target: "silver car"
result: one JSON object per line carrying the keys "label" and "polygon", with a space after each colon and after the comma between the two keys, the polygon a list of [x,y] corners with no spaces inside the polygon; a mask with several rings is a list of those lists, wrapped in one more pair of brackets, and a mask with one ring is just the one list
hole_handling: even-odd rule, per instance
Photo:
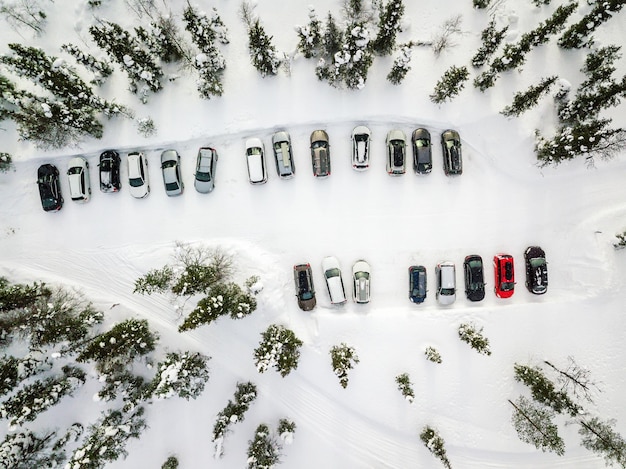
{"label": "silver car", "polygon": [[387,139],[387,172],[391,175],[400,175],[405,173],[406,163],[406,136],[402,130],[392,130],[388,132]]}
{"label": "silver car", "polygon": [[279,131],[274,134],[272,138],[272,142],[275,158],[277,172],[280,178],[287,179],[292,178],[295,174],[295,168],[292,151],[292,148],[289,134],[284,131]]}
{"label": "silver car", "polygon": [[68,168],[67,172],[71,198],[74,201],[85,203],[89,200],[91,192],[90,180],[87,160],[82,157],[78,156],[71,159],[68,164]]}
{"label": "silver car", "polygon": [[370,266],[365,260],[360,260],[354,263],[352,270],[353,284],[353,300],[357,303],[369,303],[370,299],[370,283],[371,271]]}
{"label": "silver car", "polygon": [[436,297],[440,305],[447,306],[455,302],[456,298],[456,283],[455,264],[449,261],[448,261],[437,264],[436,269],[437,284]]}
{"label": "silver car", "polygon": [[148,162],[143,152],[133,152],[128,154],[127,160],[128,166],[129,190],[132,196],[136,198],[143,198],[147,197],[150,191],[148,172]]}
{"label": "silver car", "polygon": [[252,184],[264,184],[267,180],[267,175],[266,171],[264,146],[262,142],[259,138],[250,138],[245,142],[246,150],[246,159],[248,171],[249,181]]}
{"label": "silver car", "polygon": [[352,166],[354,170],[361,171],[368,169],[370,157],[369,158],[371,132],[366,126],[356,126],[352,133]]}
{"label": "silver car", "polygon": [[164,150],[161,155],[161,166],[166,193],[169,196],[176,196],[182,194],[184,187],[181,177],[180,170],[180,156],[176,150]]}
{"label": "silver car", "polygon": [[313,173],[315,177],[326,177],[330,175],[331,171],[329,140],[327,132],[323,130],[317,130],[312,133],[310,139]]}
{"label": "silver car", "polygon": [[212,191],[215,185],[214,180],[215,176],[216,164],[218,160],[218,155],[215,149],[208,147],[201,147],[198,153],[196,167],[194,185],[197,191],[201,193],[208,193]]}

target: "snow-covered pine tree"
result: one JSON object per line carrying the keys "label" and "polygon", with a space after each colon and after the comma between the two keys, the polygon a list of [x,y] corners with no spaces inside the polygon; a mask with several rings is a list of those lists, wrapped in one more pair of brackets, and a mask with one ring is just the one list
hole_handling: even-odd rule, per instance
{"label": "snow-covered pine tree", "polygon": [[12,356],[4,354],[0,359],[0,396],[5,395],[17,386],[19,382],[19,375],[18,368],[20,360]]}
{"label": "snow-covered pine tree", "polygon": [[536,105],[541,97],[548,93],[551,87],[558,77],[556,76],[552,76],[547,78],[542,78],[538,84],[530,86],[526,91],[516,93],[510,106],[505,107],[500,113],[508,117],[518,116]]}
{"label": "snow-covered pine tree", "polygon": [[247,453],[247,465],[248,469],[271,469],[280,463],[280,446],[276,439],[272,436],[269,427],[263,423],[258,425],[255,431],[254,439],[249,442]]}
{"label": "snow-covered pine tree", "polygon": [[402,17],[404,13],[405,7],[402,0],[388,0],[386,4],[381,7],[379,17],[377,37],[371,43],[371,47],[374,52],[379,55],[388,55],[392,53],[395,48],[397,33],[402,32],[401,25]]}
{"label": "snow-covered pine tree", "polygon": [[172,352],[168,353],[163,361],[158,363],[157,368],[157,373],[150,384],[148,390],[149,394],[158,399],[162,399],[177,396],[187,400],[192,399],[196,399],[202,392],[209,377],[208,361],[209,357],[198,352],[192,353],[187,351],[182,353],[176,352]]}
{"label": "snow-covered pine tree", "polygon": [[339,378],[340,384],[343,388],[347,387],[349,382],[348,373],[359,361],[355,348],[347,345],[346,343],[341,343],[340,345],[334,346],[330,349],[331,361],[334,374]]}
{"label": "snow-covered pine tree", "polygon": [[250,405],[257,397],[257,388],[252,382],[246,382],[242,383],[237,383],[237,388],[234,395],[234,401],[230,399],[223,410],[218,413],[213,430],[213,440],[215,447],[214,457],[218,458],[224,455],[223,446],[223,441],[226,434],[229,430],[230,425],[245,420],[245,414],[248,410]]}
{"label": "snow-covered pine tree", "polygon": [[176,23],[171,15],[158,14],[156,18],[151,21],[148,30],[141,26],[135,27],[135,32],[138,39],[147,47],[150,52],[164,62],[168,63],[177,62],[183,59],[186,54],[185,48]]}
{"label": "snow-covered pine tree", "polygon": [[603,0],[594,2],[591,11],[585,15],[577,22],[571,25],[563,34],[558,41],[559,46],[566,49],[579,48],[592,45],[595,40],[590,35],[603,23],[607,21],[623,8],[626,4],[623,0]]}
{"label": "snow-covered pine tree", "polygon": [[211,287],[208,296],[200,300],[196,306],[179,327],[180,332],[194,329],[202,325],[211,323],[220,317],[228,315],[233,319],[240,319],[250,314],[256,310],[257,305],[256,300],[253,296],[246,292],[238,285],[232,282],[227,283],[219,283]]}
{"label": "snow-covered pine tree", "polygon": [[233,273],[233,265],[232,256],[226,253],[221,248],[209,249],[203,246],[195,247],[178,242],[175,250],[173,270],[177,273],[172,283],[171,290],[175,295],[190,296],[199,293],[208,293],[213,285],[228,281]]}
{"label": "snow-covered pine tree", "polygon": [[399,53],[394,60],[392,68],[387,76],[387,80],[392,84],[397,85],[401,83],[410,69],[411,69],[410,64],[412,52],[412,42],[407,44],[404,44],[399,47]]}
{"label": "snow-covered pine tree", "polygon": [[27,429],[23,430],[7,434],[2,442],[0,442],[0,459],[5,469],[24,469],[61,467],[66,458],[62,446],[57,445],[56,432],[46,432],[41,434],[37,434]]}
{"label": "snow-covered pine tree", "polygon": [[161,469],[178,469],[179,465],[179,462],[176,456],[169,456],[168,458],[161,467]]}
{"label": "snow-covered pine tree", "polygon": [[81,369],[67,364],[62,370],[62,375],[50,377],[43,380],[38,380],[25,386],[12,396],[0,404],[0,417],[7,420],[10,428],[18,426],[36,419],[40,413],[55,405],[64,397],[70,395],[85,382],[85,372]]}
{"label": "snow-covered pine tree", "polygon": [[578,2],[574,1],[567,4],[560,5],[549,18],[529,33],[524,34],[520,40],[520,44],[524,52],[528,52],[532,47],[536,47],[547,42],[551,36],[561,32],[565,27],[565,23],[578,7]]}
{"label": "snow-covered pine tree", "polygon": [[304,342],[298,339],[294,332],[281,325],[271,324],[262,334],[262,339],[259,345],[254,352],[254,362],[259,373],[262,373],[273,367],[284,377],[297,368],[300,355],[300,348]]}
{"label": "snow-covered pine tree", "polygon": [[160,293],[165,293],[170,290],[172,280],[174,276],[174,272],[172,268],[167,265],[160,269],[152,269],[145,275],[136,280],[133,293],[145,294]]}
{"label": "snow-covered pine tree", "polygon": [[538,402],[551,408],[556,412],[560,414],[566,412],[573,417],[577,416],[583,409],[577,404],[563,391],[556,389],[554,384],[546,376],[541,368],[517,364],[514,365],[514,375],[516,380],[526,385],[530,389],[533,399]]}
{"label": "snow-covered pine tree", "polygon": [[[162,89],[160,79],[163,75],[162,69],[157,64],[153,56],[142,48],[136,37],[124,30],[121,26],[112,22],[103,21],[96,25],[92,25],[89,29],[90,34],[95,43],[125,70],[129,78],[130,84],[130,90],[134,93],[141,91],[142,99],[146,102],[148,90],[156,93]],[[140,91],[139,87],[140,82],[145,84]]]}
{"label": "snow-covered pine tree", "polygon": [[96,424],[90,426],[88,434],[81,446],[74,451],[66,467],[72,469],[103,469],[107,463],[115,461],[122,457],[126,457],[127,453],[125,448],[127,441],[131,438],[138,438],[147,425],[143,417],[144,407],[139,407],[130,412],[125,412],[118,410],[108,410]]}
{"label": "snow-covered pine tree", "polygon": [[302,53],[306,59],[317,57],[321,54],[322,44],[323,42],[321,21],[319,20],[313,6],[309,6],[309,22],[304,26],[296,26],[296,31],[298,38],[298,43],[297,50]]}
{"label": "snow-covered pine tree", "polygon": [[316,75],[319,80],[325,80],[334,86],[338,86],[339,79],[336,75],[336,71],[334,65],[334,57],[343,48],[343,33],[337,24],[331,13],[329,12],[326,20],[322,42],[322,53],[316,68]]}
{"label": "snow-covered pine tree", "polygon": [[287,445],[292,444],[296,428],[295,422],[285,418],[279,420],[277,432],[278,436],[282,442],[282,443]]}
{"label": "snow-covered pine tree", "polygon": [[451,469],[451,464],[447,456],[444,439],[441,436],[437,430],[428,425],[425,426],[420,434],[420,438],[428,450],[437,458],[438,458],[446,469]]}
{"label": "snow-covered pine tree", "polygon": [[369,46],[370,40],[370,34],[366,21],[354,21],[349,23],[344,34],[344,43],[341,51],[335,55],[334,60],[337,75],[342,79],[348,89],[364,89],[369,69],[373,62],[373,55]]}
{"label": "snow-covered pine tree", "polygon": [[617,239],[617,242],[613,244],[614,248],[617,249],[622,249],[626,248],[626,231],[622,232],[624,233],[618,233],[615,235]]}
{"label": "snow-covered pine tree", "polygon": [[395,377],[396,383],[400,392],[401,392],[403,396],[409,403],[413,403],[415,398],[415,394],[413,389],[413,385],[410,380],[408,373],[403,373]]}
{"label": "snow-covered pine tree", "polygon": [[468,344],[480,354],[491,355],[489,340],[482,333],[483,328],[478,329],[474,323],[462,323],[458,329],[458,334],[460,339]]}
{"label": "snow-covered pine tree", "polygon": [[[15,310],[25,308],[32,306],[41,298],[47,298],[52,295],[52,290],[43,283],[35,282],[32,284],[17,284],[11,283],[6,277],[0,277],[0,312],[5,313]],[[3,325],[8,315],[4,314],[0,316],[0,325]],[[5,335],[9,330],[3,327],[1,335]]]}
{"label": "snow-covered pine tree", "polygon": [[252,64],[261,74],[262,77],[276,75],[280,66],[284,61],[284,54],[279,53],[272,42],[273,37],[267,34],[263,26],[258,18],[255,18],[248,27],[249,51]]}
{"label": "snow-covered pine tree", "polygon": [[615,420],[602,421],[597,417],[582,419],[578,422],[581,426],[578,433],[581,437],[581,445],[596,454],[603,457],[607,466],[611,466],[616,465],[622,467],[626,467],[626,442],[622,436],[614,430]]}
{"label": "snow-covered pine tree", "polygon": [[97,394],[97,399],[106,402],[117,400],[121,398],[122,402],[124,403],[123,410],[128,411],[135,408],[141,402],[149,398],[150,394],[149,390],[144,378],[125,369],[116,369],[107,374],[100,376],[99,380],[104,382],[103,386]]}
{"label": "snow-covered pine tree", "polygon": [[489,58],[493,55],[500,45],[507,32],[509,27],[508,25],[500,29],[496,28],[495,20],[493,18],[481,33],[482,44],[472,59],[472,65],[476,68],[483,66]]}
{"label": "snow-covered pine tree", "polygon": [[114,72],[113,68],[107,60],[99,59],[90,54],[83,52],[78,46],[68,43],[61,46],[61,49],[73,57],[80,64],[92,73],[93,73],[94,77],[91,81],[92,84],[99,86],[105,83],[106,79]]}
{"label": "snow-covered pine tree", "polygon": [[438,350],[431,346],[427,346],[425,350],[425,355],[428,360],[435,363],[440,364],[442,363],[442,359],[441,355]]}
{"label": "snow-covered pine tree", "polygon": [[473,0],[473,4],[474,8],[479,9],[486,9],[489,5],[491,2],[491,0]]}
{"label": "snow-covered pine tree", "polygon": [[524,396],[520,396],[516,402],[508,400],[514,409],[512,416],[512,423],[517,433],[520,440],[533,445],[544,452],[549,451],[554,452],[558,455],[563,455],[565,448],[563,440],[558,434],[558,428],[553,422],[554,412],[550,409],[542,407],[525,398]]}
{"label": "snow-covered pine tree", "polygon": [[433,94],[429,95],[431,101],[438,104],[451,99],[460,93],[469,77],[469,73],[466,66],[457,67],[452,65],[448,70],[446,70],[436,85]]}

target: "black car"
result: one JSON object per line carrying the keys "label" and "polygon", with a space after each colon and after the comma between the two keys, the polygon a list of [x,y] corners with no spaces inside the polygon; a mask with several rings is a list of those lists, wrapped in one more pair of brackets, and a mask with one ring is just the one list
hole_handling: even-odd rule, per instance
{"label": "black car", "polygon": [[409,298],[412,303],[422,303],[426,299],[427,293],[427,272],[425,267],[420,265],[421,266],[413,266],[409,267]]}
{"label": "black car", "polygon": [[463,263],[465,282],[465,289],[466,297],[471,301],[480,301],[484,299],[485,295],[485,288],[483,266],[483,262],[481,256],[477,255],[467,255]]}
{"label": "black car", "polygon": [[316,301],[312,275],[312,270],[310,264],[299,264],[294,266],[294,279],[298,304],[299,307],[304,311],[311,311],[316,305]]}
{"label": "black car", "polygon": [[59,178],[59,171],[53,164],[44,164],[39,167],[38,172],[38,178],[37,180],[43,211],[57,211],[61,209],[64,201],[61,192]]}
{"label": "black car", "polygon": [[461,142],[460,137],[458,132],[454,130],[447,130],[442,133],[441,138],[442,149],[443,155],[444,171],[446,175],[458,175],[462,174],[462,165]]}
{"label": "black car", "polygon": [[99,160],[99,166],[100,190],[106,193],[119,191],[121,187],[120,170],[120,158],[118,153],[111,150],[109,150],[102,153]]}
{"label": "black car", "polygon": [[413,160],[413,167],[415,172],[419,174],[426,174],[431,172],[432,168],[432,159],[431,140],[430,133],[425,128],[417,128],[412,134]]}
{"label": "black car", "polygon": [[526,272],[526,287],[531,293],[539,295],[546,293],[548,284],[547,264],[544,250],[538,246],[529,246],[524,253]]}

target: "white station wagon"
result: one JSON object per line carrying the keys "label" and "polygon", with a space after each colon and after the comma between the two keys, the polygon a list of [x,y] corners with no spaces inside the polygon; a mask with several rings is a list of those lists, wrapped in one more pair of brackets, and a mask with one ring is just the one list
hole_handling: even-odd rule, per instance
{"label": "white station wagon", "polygon": [[347,302],[339,262],[334,256],[324,257],[322,261],[322,267],[328,290],[331,304],[336,305],[341,305]]}

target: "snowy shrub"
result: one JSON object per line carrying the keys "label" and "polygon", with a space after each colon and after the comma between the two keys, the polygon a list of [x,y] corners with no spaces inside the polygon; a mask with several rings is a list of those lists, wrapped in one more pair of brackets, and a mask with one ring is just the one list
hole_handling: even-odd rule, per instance
{"label": "snowy shrub", "polygon": [[117,410],[110,410],[94,425],[90,426],[88,435],[81,446],[75,450],[65,468],[70,469],[103,469],[107,464],[127,455],[125,445],[130,438],[138,438],[146,426],[143,416],[144,410],[142,406],[131,412],[124,412]]}
{"label": "snowy shrub", "polygon": [[622,0],[604,0],[595,2],[592,10],[581,18],[578,22],[571,25],[558,40],[558,46],[568,49],[585,47],[593,44],[593,37],[589,37],[601,24],[607,21],[611,18],[624,7],[626,3]]}
{"label": "snowy shrub", "polygon": [[173,269],[169,266],[164,266],[163,268],[150,270],[147,274],[135,281],[133,293],[145,294],[160,293],[164,293],[168,291],[174,274]]}
{"label": "snowy shrub", "polygon": [[451,469],[450,461],[448,460],[445,448],[445,443],[443,439],[436,430],[429,426],[425,426],[420,434],[420,438],[428,450],[437,458],[438,458],[446,469]]}
{"label": "snowy shrub", "polygon": [[265,424],[259,424],[255,431],[255,436],[253,440],[249,442],[247,454],[248,455],[247,464],[248,469],[271,469],[280,462],[280,447],[276,440],[270,433],[269,427]]}
{"label": "snowy shrub", "polygon": [[472,65],[476,68],[480,67],[485,64],[488,59],[492,56],[499,46],[504,38],[508,30],[508,26],[506,26],[500,30],[496,29],[495,20],[491,20],[487,27],[481,33],[482,44],[472,59]]}
{"label": "snowy shrub", "polygon": [[62,368],[63,375],[55,377],[50,377],[44,380],[38,380],[24,387],[0,405],[0,417],[4,419],[9,419],[9,428],[21,425],[25,422],[33,421],[37,418],[39,414],[57,404],[64,397],[71,394],[81,385],[85,383],[85,373],[80,369],[69,365]]}
{"label": "snowy shrub", "polygon": [[178,469],[179,465],[179,461],[178,460],[175,456],[170,456],[161,467],[161,469]]}
{"label": "snowy shrub", "polygon": [[309,23],[304,26],[296,26],[296,31],[298,38],[298,43],[297,50],[303,54],[305,58],[317,57],[321,52],[323,37],[322,39],[321,23],[316,14],[314,9],[311,5],[309,8]]}
{"label": "snowy shrub", "polygon": [[488,339],[482,335],[483,328],[478,329],[473,323],[464,323],[459,326],[458,331],[459,338],[464,342],[468,343],[470,346],[480,354],[491,355],[491,352]]}
{"label": "snowy shrub", "polygon": [[554,384],[546,377],[541,368],[524,365],[514,364],[514,374],[516,381],[521,382],[529,388],[532,396],[535,401],[553,409],[556,412],[560,414],[566,412],[573,417],[577,416],[583,409],[577,404],[563,391],[557,390]]}
{"label": "snowy shrub", "polygon": [[263,285],[261,281],[259,276],[253,275],[244,281],[244,285],[249,293],[253,295],[257,295],[259,293],[263,290]]}
{"label": "snowy shrub", "polygon": [[27,429],[12,433],[8,433],[0,444],[0,459],[3,468],[9,469],[19,469],[48,468],[59,467],[65,460],[65,455],[62,449],[62,445],[55,441],[56,432],[52,432],[41,434],[37,434]]}
{"label": "snowy shrub", "polygon": [[624,249],[626,246],[626,231],[622,232],[624,233],[618,233],[615,235],[617,239],[617,241],[614,245],[615,249]]}
{"label": "snowy shrub", "polygon": [[614,419],[603,422],[597,417],[582,419],[578,422],[581,426],[578,433],[581,437],[581,445],[587,449],[604,458],[606,466],[615,466],[626,467],[626,442],[622,436],[613,429],[615,423]]}
{"label": "snowy shrub", "polygon": [[208,292],[214,284],[224,282],[230,278],[233,272],[233,265],[232,256],[226,253],[220,248],[209,249],[203,246],[194,247],[181,243],[177,243],[174,255],[174,266],[175,276],[171,288],[173,293],[177,295],[191,295]]}
{"label": "snowy shrub", "polygon": [[13,166],[12,156],[8,153],[4,152],[0,152],[0,173],[5,173],[9,171]]}
{"label": "snowy shrub", "polygon": [[456,15],[445,21],[433,38],[432,41],[432,49],[436,56],[438,56],[445,50],[455,45],[453,41],[453,36],[461,33],[460,27],[462,18],[461,15]]}
{"label": "snowy shrub", "polygon": [[90,54],[82,52],[77,46],[68,43],[61,46],[61,49],[74,57],[77,62],[94,74],[94,79],[90,82],[96,85],[102,85],[109,76],[113,73],[113,69],[109,62],[105,60],[101,60],[96,58]]}
{"label": "snowy shrub", "polygon": [[440,364],[442,363],[442,359],[441,355],[434,347],[430,346],[427,346],[425,350],[425,355],[428,360],[435,363]]}
{"label": "snowy shrub", "polygon": [[272,324],[262,334],[262,339],[259,345],[254,352],[254,363],[259,373],[262,373],[273,367],[284,377],[297,368],[300,355],[300,348],[304,342],[297,338],[294,332],[280,325]]}
{"label": "snowy shrub", "polygon": [[474,87],[479,89],[482,92],[486,91],[490,87],[494,86],[496,80],[498,76],[498,74],[492,70],[488,70],[475,77],[473,83]]}
{"label": "snowy shrub", "polygon": [[[157,130],[154,122],[151,117],[145,117],[141,118],[138,118],[136,122],[137,124],[137,130],[139,134],[146,138],[150,137],[156,134]],[[153,278],[149,280],[158,282],[158,278]],[[150,271],[157,274],[159,272]]]}
{"label": "snowy shrub", "polygon": [[398,386],[398,389],[409,403],[413,403],[415,398],[415,394],[413,388],[413,386],[407,373],[403,373],[397,376],[396,376],[395,380]]}
{"label": "snowy shrub", "polygon": [[296,428],[295,422],[285,418],[279,420],[279,424],[278,426],[277,433],[280,439],[283,443],[288,445],[292,443],[294,436]]}
{"label": "snowy shrub", "polygon": [[401,26],[401,22],[405,7],[402,0],[388,0],[384,7],[381,1],[381,7],[378,26],[378,32],[376,38],[372,41],[371,46],[372,50],[377,54],[382,55],[388,55],[392,53],[396,45],[396,37],[399,32],[402,32]]}
{"label": "snowy shrub", "polygon": [[18,366],[20,362],[17,358],[7,355],[3,355],[0,359],[0,397],[11,391],[19,382]]}
{"label": "snowy shrub", "polygon": [[533,445],[544,452],[549,451],[554,452],[558,455],[563,455],[565,450],[563,440],[558,434],[558,427],[553,423],[554,411],[537,405],[523,396],[520,396],[516,402],[508,400],[514,409],[512,416],[512,423],[517,433],[520,440]]}
{"label": "snowy shrub", "polygon": [[348,371],[353,368],[355,364],[359,363],[359,359],[354,348],[349,346],[345,343],[343,343],[338,346],[333,346],[330,351],[332,365],[334,374],[339,378],[340,383],[343,388],[347,387],[349,382],[348,375]]}
{"label": "snowy shrub", "polygon": [[[34,304],[41,297],[48,297],[52,294],[52,290],[43,283],[34,282],[32,285],[24,284],[11,284],[8,279],[4,277],[0,277],[0,312],[6,313],[12,310],[25,308]],[[6,315],[0,315],[0,322],[4,319]]]}
{"label": "snowy shrub", "polygon": [[408,43],[399,47],[400,51],[394,60],[392,68],[387,76],[387,80],[394,85],[400,84],[404,79],[409,70],[411,69],[410,64],[412,52],[412,43]]}
{"label": "snowy shrub", "polygon": [[115,325],[107,332],[101,334],[90,340],[76,359],[80,362],[91,360],[96,361],[96,369],[103,375],[123,368],[138,357],[146,355],[153,351],[158,340],[158,335],[150,330],[147,320],[129,319]]}
{"label": "snowy shrub", "polygon": [[544,78],[536,85],[530,86],[526,91],[517,93],[514,96],[512,104],[506,107],[500,113],[508,117],[518,116],[536,105],[541,97],[547,93],[558,78],[557,76],[551,76],[553,77]]}
{"label": "snowy shrub", "polygon": [[226,434],[229,430],[230,425],[244,420],[245,414],[249,408],[250,404],[257,398],[257,390],[255,385],[249,381],[244,383],[237,383],[237,388],[234,395],[234,401],[230,400],[224,409],[218,413],[213,430],[213,440],[215,447],[215,451],[214,456],[217,458],[223,456],[223,440]]}
{"label": "snowy shrub", "polygon": [[469,76],[468,68],[464,66],[461,67],[451,66],[444,74],[437,83],[433,93],[429,96],[432,102],[439,104],[447,100],[450,100],[461,92]]}
{"label": "snowy shrub", "polygon": [[157,373],[150,384],[148,392],[153,396],[157,398],[168,398],[176,395],[187,400],[197,398],[202,392],[209,377],[209,372],[207,364],[209,357],[200,353],[183,352],[185,353],[172,352],[167,354],[165,360],[161,362],[157,365]]}
{"label": "snowy shrub", "polygon": [[124,404],[123,410],[127,411],[136,407],[140,402],[145,400],[150,396],[150,392],[144,378],[124,369],[117,369],[111,371],[107,374],[101,376],[99,380],[105,384],[98,393],[96,397],[98,400],[106,402],[117,400],[121,397]]}
{"label": "snowy shrub", "polygon": [[473,0],[473,4],[474,8],[479,9],[484,9],[488,7],[491,2],[491,0]]}

